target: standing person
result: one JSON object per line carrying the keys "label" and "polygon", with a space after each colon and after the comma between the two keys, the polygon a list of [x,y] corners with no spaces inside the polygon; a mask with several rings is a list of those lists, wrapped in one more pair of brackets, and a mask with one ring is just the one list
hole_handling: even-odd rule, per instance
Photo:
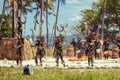
{"label": "standing person", "polygon": [[18,17],[18,34],[21,35],[22,35],[22,24],[25,24],[27,22],[22,22],[21,19],[21,17]]}
{"label": "standing person", "polygon": [[75,40],[75,38],[73,38],[71,44],[74,48],[74,56],[76,56],[76,52],[77,44]]}
{"label": "standing person", "polygon": [[94,67],[93,66],[93,51],[94,53],[93,48],[93,43],[90,43],[88,47],[88,66]]}
{"label": "standing person", "polygon": [[58,63],[59,59],[60,58],[64,67],[65,67],[65,63],[63,59],[63,50],[62,49],[63,45],[61,44],[63,44],[63,40],[62,40],[61,36],[57,36],[59,37],[55,37],[55,43],[54,50],[54,54],[56,58],[56,63],[57,65],[55,66],[59,66],[59,61]]}
{"label": "standing person", "polygon": [[109,43],[108,39],[106,39],[103,44],[104,46],[104,51],[108,50],[109,48]]}
{"label": "standing person", "polygon": [[22,50],[24,42],[23,43],[23,38],[20,36],[19,36],[17,44],[17,56],[18,54],[17,61],[16,60],[17,64],[18,65],[22,66],[22,60],[23,62],[22,55]]}
{"label": "standing person", "polygon": [[37,37],[36,43],[35,46],[37,47],[37,51],[35,59],[36,66],[38,66],[38,57],[40,61],[40,66],[42,66],[42,58],[44,57],[45,53],[45,48],[44,41],[44,37],[42,36],[38,37]]}
{"label": "standing person", "polygon": [[85,51],[87,50],[86,46],[84,42],[83,41],[80,48],[81,52],[81,57],[85,55]]}
{"label": "standing person", "polygon": [[[97,40],[94,41],[94,46],[95,58],[96,60],[98,58],[99,60],[99,56],[100,52],[99,53],[100,42]],[[98,52],[97,53],[97,51],[98,51]]]}
{"label": "standing person", "polygon": [[80,49],[82,44],[81,41],[81,39],[79,37],[76,44],[78,50],[79,49]]}
{"label": "standing person", "polygon": [[104,54],[105,60],[108,60],[109,54],[108,49],[109,51],[109,44],[108,39],[106,39],[103,44],[104,46]]}
{"label": "standing person", "polygon": [[101,50],[99,46],[96,50],[97,54],[97,58],[99,59],[100,58]]}
{"label": "standing person", "polygon": [[81,40],[82,39],[78,38],[77,43],[77,49],[76,53],[79,54],[77,56],[80,61],[81,55],[81,50],[80,50],[82,43],[81,44]]}

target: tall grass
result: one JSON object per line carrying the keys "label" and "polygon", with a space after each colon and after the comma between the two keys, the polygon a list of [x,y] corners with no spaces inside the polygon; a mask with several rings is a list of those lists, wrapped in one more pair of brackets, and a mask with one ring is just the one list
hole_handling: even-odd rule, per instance
{"label": "tall grass", "polygon": [[120,69],[60,69],[56,68],[48,69],[41,69],[37,68],[33,71],[35,71],[33,75],[24,75],[23,72],[23,68],[0,68],[0,80],[120,80]]}

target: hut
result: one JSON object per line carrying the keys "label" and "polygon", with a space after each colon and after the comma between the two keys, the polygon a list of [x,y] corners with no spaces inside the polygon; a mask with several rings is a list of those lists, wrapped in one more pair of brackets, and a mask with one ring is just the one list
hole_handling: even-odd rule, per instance
{"label": "hut", "polygon": [[[2,38],[0,46],[0,59],[4,59],[5,58],[9,60],[13,60],[17,59],[18,55],[17,57],[17,49],[13,47],[17,44],[18,39],[16,38]],[[36,48],[31,46],[33,44],[32,39],[30,39],[24,38],[23,50],[21,51],[23,51],[22,54],[23,52],[22,58],[23,56],[23,60],[33,59],[36,52]]]}

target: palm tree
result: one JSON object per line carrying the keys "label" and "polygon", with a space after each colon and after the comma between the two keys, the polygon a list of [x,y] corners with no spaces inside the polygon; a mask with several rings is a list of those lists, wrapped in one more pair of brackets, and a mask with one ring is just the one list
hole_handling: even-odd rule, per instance
{"label": "palm tree", "polygon": [[[20,17],[24,17],[25,19],[25,23],[27,19],[26,15],[27,17],[27,13],[32,12],[32,5],[31,7],[32,3],[32,0],[27,1],[29,0],[17,0],[17,11],[16,18]],[[25,30],[25,25],[24,28]]]}
{"label": "palm tree", "polygon": [[[105,25],[106,25],[107,29],[114,26],[110,26],[114,24],[113,23],[117,24],[117,26],[118,28],[120,24],[119,19],[120,9],[119,5],[120,7],[120,1],[118,0],[113,1],[111,0],[100,0],[100,2],[96,4],[96,7],[100,10],[102,10],[98,13],[100,13],[101,16],[102,14],[102,18],[101,22],[102,20],[101,29],[101,40],[103,41],[104,38],[109,37],[111,36],[110,34],[109,36],[110,32],[111,31],[105,30],[104,26]],[[114,37],[112,39],[112,43],[114,38],[115,38],[115,34],[119,32],[113,30],[112,33],[112,37]],[[101,54],[101,59],[103,55],[104,54]],[[104,21],[106,23],[104,24]],[[106,19],[105,17],[106,15]],[[101,47],[102,49],[102,46]]]}
{"label": "palm tree", "polygon": [[[49,10],[53,10],[54,9],[54,6],[52,0],[44,0],[44,4],[43,5],[44,7],[43,7],[43,10],[42,10],[42,3],[43,3],[43,1],[42,0],[41,1],[38,1],[38,0],[33,0],[34,3],[36,3],[36,6],[33,7],[33,10],[36,10],[36,13],[35,16],[34,16],[35,22],[34,23],[36,24],[34,25],[34,30],[36,28],[36,25],[38,23],[40,25],[40,32],[39,32],[39,36],[42,35],[43,14],[46,15],[46,33],[47,33],[46,38],[47,39],[47,46],[48,46],[49,28],[48,28],[48,25],[49,23],[48,23],[48,15],[51,14],[51,12],[49,12]],[[37,19],[40,14],[40,24]],[[44,14],[44,11],[46,14]],[[42,11],[41,10],[42,10]]]}
{"label": "palm tree", "polygon": [[[59,11],[60,1],[61,1],[64,5],[66,0],[62,0],[58,0],[57,6],[56,19],[53,27],[54,29],[54,36],[56,36],[56,31],[57,27],[56,29],[58,21],[58,17]],[[55,1],[57,0],[52,0]]]}
{"label": "palm tree", "polygon": [[58,0],[57,9],[56,15],[56,19],[54,25],[54,36],[56,36],[56,29],[58,20],[58,16],[59,10],[60,0]]}
{"label": "palm tree", "polygon": [[12,2],[12,38],[16,37],[15,36],[15,5],[16,1],[14,0]]}
{"label": "palm tree", "polygon": [[55,9],[54,8],[53,2],[50,0],[45,0],[45,5],[46,17],[46,36],[47,42],[46,40],[47,43],[46,44],[48,48],[49,38],[49,32],[48,23],[49,25],[48,19],[48,15],[52,13],[48,11],[48,9],[51,10]]}
{"label": "palm tree", "polygon": [[[106,9],[105,11],[106,7],[106,0],[104,0],[103,11],[102,18],[101,31],[101,39],[103,42],[104,38],[104,25],[105,15]],[[103,56],[103,43],[102,41],[101,48],[101,60]]]}
{"label": "palm tree", "polygon": [[44,6],[44,0],[40,0],[39,4],[41,8],[40,11],[40,29],[39,36],[42,36],[42,30],[43,18]]}
{"label": "palm tree", "polygon": [[46,34],[47,43],[46,44],[48,48],[48,40],[49,36],[48,23],[48,0],[46,0],[46,6],[45,4],[46,10],[46,29],[47,33],[46,31],[47,35]]}
{"label": "palm tree", "polygon": [[[44,0],[34,0],[31,2],[36,3],[36,7],[39,7],[37,8],[33,8],[35,9],[39,9],[37,10],[41,9],[40,10],[39,12],[38,10],[36,14],[39,14],[40,12],[40,24],[39,22],[40,27],[39,36],[42,36],[42,29],[43,19],[44,7]],[[36,15],[36,16],[37,16],[38,15]]]}

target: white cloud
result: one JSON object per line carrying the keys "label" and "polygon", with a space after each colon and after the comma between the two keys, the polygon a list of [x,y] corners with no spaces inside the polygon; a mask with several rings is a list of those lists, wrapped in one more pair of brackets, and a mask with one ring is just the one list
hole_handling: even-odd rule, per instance
{"label": "white cloud", "polygon": [[80,20],[82,18],[79,16],[75,16],[77,17],[68,18],[69,21],[73,21]]}

